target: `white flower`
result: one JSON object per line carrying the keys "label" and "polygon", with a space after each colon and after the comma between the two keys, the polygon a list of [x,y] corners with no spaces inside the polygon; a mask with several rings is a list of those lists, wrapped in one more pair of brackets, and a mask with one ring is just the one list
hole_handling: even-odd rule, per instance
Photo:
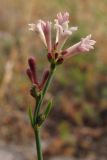
{"label": "white flower", "polygon": [[47,48],[46,40],[43,27],[45,25],[44,21],[40,20],[39,20],[36,27],[37,27],[37,28],[36,32],[37,30],[40,35],[40,37]]}
{"label": "white flower", "polygon": [[33,23],[28,25],[30,26],[29,30],[38,32],[40,36],[40,37],[47,48],[49,53],[50,51],[51,53],[52,47],[52,46],[51,42],[52,44],[51,39],[51,22],[47,21],[47,22],[40,20],[36,23],[38,24],[33,24]]}
{"label": "white flower", "polygon": [[48,49],[48,52],[51,52],[52,48],[51,35],[51,22],[47,21],[48,22],[45,22],[41,20],[39,20],[37,24],[37,31],[39,32],[40,36],[43,41],[45,45]]}

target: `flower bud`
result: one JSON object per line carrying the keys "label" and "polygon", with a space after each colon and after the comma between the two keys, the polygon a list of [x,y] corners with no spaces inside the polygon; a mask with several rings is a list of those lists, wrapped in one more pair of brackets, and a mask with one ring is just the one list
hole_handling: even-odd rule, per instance
{"label": "flower bud", "polygon": [[30,68],[33,73],[35,73],[35,68],[36,62],[34,57],[30,57],[28,60],[28,63]]}
{"label": "flower bud", "polygon": [[30,57],[28,60],[28,65],[29,63],[30,70],[32,74],[33,83],[38,84],[37,76],[36,75],[36,62],[34,57]]}
{"label": "flower bud", "polygon": [[26,72],[28,76],[31,81],[32,83],[33,81],[33,76],[31,71],[30,68],[27,68]]}

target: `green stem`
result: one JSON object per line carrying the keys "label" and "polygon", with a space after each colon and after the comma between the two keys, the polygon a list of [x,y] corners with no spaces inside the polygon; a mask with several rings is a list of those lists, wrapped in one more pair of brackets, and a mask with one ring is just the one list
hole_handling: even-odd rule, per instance
{"label": "green stem", "polygon": [[38,96],[37,102],[35,106],[34,114],[33,121],[35,126],[36,124],[36,127],[34,126],[35,137],[37,150],[37,154],[38,160],[43,160],[42,152],[40,140],[39,129],[36,123],[37,118],[39,114],[40,108],[42,104],[43,100],[48,88],[52,78],[53,73],[54,73],[55,68],[56,67],[52,68],[51,69],[49,76],[47,80],[44,88],[40,96],[39,98]]}
{"label": "green stem", "polygon": [[37,150],[37,154],[38,160],[43,160],[42,151],[41,145],[40,138],[39,128],[37,126],[35,130],[34,128],[35,135],[36,145]]}
{"label": "green stem", "polygon": [[38,103],[36,107],[35,118],[35,122],[37,117],[37,116],[40,110],[40,108],[42,104],[43,100],[47,90],[48,90],[49,85],[50,83],[55,69],[51,69],[48,79],[42,93],[41,98],[40,98]]}

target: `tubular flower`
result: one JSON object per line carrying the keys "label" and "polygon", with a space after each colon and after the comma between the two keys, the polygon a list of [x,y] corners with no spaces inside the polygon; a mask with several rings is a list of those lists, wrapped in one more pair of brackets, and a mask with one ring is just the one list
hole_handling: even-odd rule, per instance
{"label": "tubular flower", "polygon": [[52,48],[51,39],[51,22],[47,21],[48,22],[45,22],[41,20],[39,20],[37,24],[37,30],[40,34],[40,36],[44,43],[48,49],[48,52],[51,52]]}
{"label": "tubular flower", "polygon": [[56,28],[56,43],[58,43],[57,48],[57,52],[60,52],[64,44],[68,38],[72,33],[72,32],[77,30],[79,28],[75,27],[70,27],[69,29],[69,13],[67,12],[63,13],[65,14],[58,13],[57,15],[57,19],[55,19],[55,23],[54,27]]}
{"label": "tubular flower", "polygon": [[80,53],[81,52],[88,52],[92,49],[94,49],[93,45],[94,46],[96,42],[96,41],[91,39],[91,35],[90,35],[86,36],[86,37],[81,39],[81,41],[72,46],[67,49],[66,50],[66,54],[63,56],[67,57],[75,55]]}
{"label": "tubular flower", "polygon": [[36,23],[38,24],[29,24],[30,27],[29,30],[38,32],[40,35],[40,37],[47,48],[49,53],[52,49],[51,38],[51,22],[49,21],[45,22],[41,20],[40,20]]}

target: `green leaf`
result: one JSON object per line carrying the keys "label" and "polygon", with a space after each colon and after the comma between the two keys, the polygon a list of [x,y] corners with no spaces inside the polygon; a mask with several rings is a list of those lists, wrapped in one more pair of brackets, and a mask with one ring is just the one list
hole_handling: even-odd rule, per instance
{"label": "green leaf", "polygon": [[28,112],[28,113],[32,127],[33,127],[33,117],[31,107],[29,105]]}
{"label": "green leaf", "polygon": [[50,101],[49,102],[44,113],[45,117],[46,118],[47,118],[52,108],[52,100]]}

